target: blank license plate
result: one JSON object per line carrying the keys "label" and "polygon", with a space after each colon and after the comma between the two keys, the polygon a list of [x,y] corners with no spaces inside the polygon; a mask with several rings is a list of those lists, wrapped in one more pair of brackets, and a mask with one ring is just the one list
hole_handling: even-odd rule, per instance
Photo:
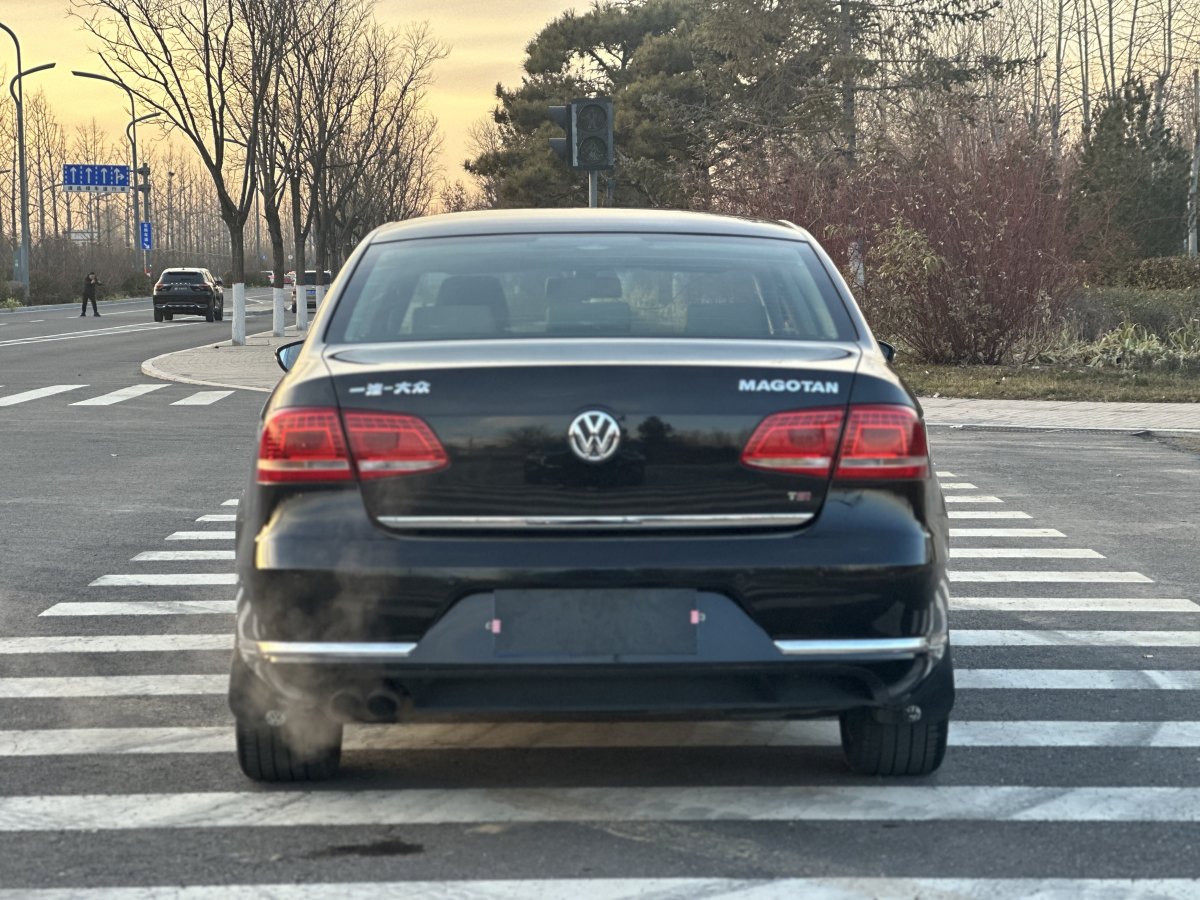
{"label": "blank license plate", "polygon": [[697,639],[695,619],[696,595],[692,590],[661,589],[636,591],[595,589],[591,590],[501,590],[495,592],[495,615],[492,626],[496,654],[500,656],[531,656],[614,657],[630,655],[695,655]]}

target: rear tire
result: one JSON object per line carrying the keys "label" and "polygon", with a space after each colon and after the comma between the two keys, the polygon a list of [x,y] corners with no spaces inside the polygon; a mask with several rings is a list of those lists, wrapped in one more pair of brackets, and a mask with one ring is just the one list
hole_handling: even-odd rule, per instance
{"label": "rear tire", "polygon": [[223,321],[224,315],[223,304],[217,308],[215,315],[215,320],[219,322]]}
{"label": "rear tire", "polygon": [[844,758],[849,768],[857,774],[887,776],[917,776],[930,774],[941,765],[947,748],[949,719],[944,719],[911,723],[889,723],[876,721],[871,709],[855,709],[840,714],[840,731]]}
{"label": "rear tire", "polygon": [[206,310],[205,315],[205,320],[210,323],[215,321],[215,305],[210,302]]}
{"label": "rear tire", "polygon": [[300,716],[289,714],[286,722],[279,726],[268,725],[265,719],[248,720],[238,716],[236,723],[236,746],[239,765],[246,776],[259,782],[296,782],[326,780],[337,774],[340,763],[343,725],[314,715]]}
{"label": "rear tire", "polygon": [[173,313],[164,313],[164,318],[168,321],[172,321],[173,319]]}
{"label": "rear tire", "polygon": [[153,313],[154,321],[157,322],[163,322],[164,313],[160,310],[156,309]]}

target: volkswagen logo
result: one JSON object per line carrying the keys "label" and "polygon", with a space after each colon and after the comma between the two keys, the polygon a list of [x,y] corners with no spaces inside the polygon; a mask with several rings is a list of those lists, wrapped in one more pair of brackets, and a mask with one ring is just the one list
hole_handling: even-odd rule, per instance
{"label": "volkswagen logo", "polygon": [[605,412],[593,410],[582,413],[571,422],[568,431],[568,437],[571,448],[575,455],[585,462],[594,463],[604,462],[613,456],[620,443],[620,427],[614,417]]}

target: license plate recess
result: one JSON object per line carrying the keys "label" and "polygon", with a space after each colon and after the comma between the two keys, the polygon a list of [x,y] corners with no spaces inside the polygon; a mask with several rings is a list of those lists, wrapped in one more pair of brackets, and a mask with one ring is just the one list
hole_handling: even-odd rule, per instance
{"label": "license plate recess", "polygon": [[494,593],[495,616],[492,625],[496,655],[510,657],[602,657],[695,655],[697,651],[697,598],[694,590],[668,589],[619,590],[599,589],[568,590],[499,590]]}

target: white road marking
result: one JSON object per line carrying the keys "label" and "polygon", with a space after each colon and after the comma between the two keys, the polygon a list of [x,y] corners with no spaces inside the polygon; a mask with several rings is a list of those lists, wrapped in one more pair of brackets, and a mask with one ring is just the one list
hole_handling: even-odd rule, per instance
{"label": "white road marking", "polygon": [[1052,571],[947,571],[949,582],[998,583],[1153,583],[1153,580],[1138,572]]}
{"label": "white road marking", "polygon": [[1093,550],[1080,548],[961,548],[951,547],[950,558],[991,559],[1016,559],[1020,558],[1039,559],[1105,559],[1103,555]]}
{"label": "white road marking", "polygon": [[1032,519],[1029,514],[1017,511],[967,511],[949,510],[947,518],[961,520],[1010,519]]}
{"label": "white road marking", "polygon": [[1200,631],[1046,630],[978,630],[968,629],[953,631],[952,642],[957,646],[1025,646],[1152,647],[1200,647]]}
{"label": "white road marking", "polygon": [[224,398],[233,394],[235,392],[228,390],[211,390],[209,391],[200,391],[172,403],[170,405],[188,406],[195,405],[210,405]]}
{"label": "white road marking", "polygon": [[180,600],[176,601],[124,601],[102,602],[63,602],[55,604],[38,615],[49,617],[81,617],[104,616],[224,614],[235,614],[237,601],[220,601]]}
{"label": "white road marking", "polygon": [[1003,502],[999,497],[984,495],[974,495],[970,496],[956,495],[951,495],[944,498],[946,503],[965,503],[963,504],[985,503],[989,504]]}
{"label": "white road marking", "polygon": [[85,331],[52,335],[38,336],[0,341],[0,347],[62,341],[95,337],[114,336],[133,333],[148,330],[155,330],[164,328],[181,327],[187,323],[173,323],[161,324],[137,324],[91,329]]}
{"label": "white road marking", "polygon": [[967,538],[993,537],[1000,538],[1062,538],[1066,535],[1056,529],[1046,528],[952,528],[950,530],[950,537]]}
{"label": "white road marking", "polygon": [[939,478],[954,478],[959,477],[950,471],[937,470],[935,474]]}
{"label": "white road marking", "polygon": [[1146,670],[1020,669],[955,669],[956,688],[966,689],[1059,690],[1174,690],[1191,691],[1200,690],[1200,671]]}
{"label": "white road marking", "polygon": [[230,500],[223,501],[221,505],[225,507],[236,507],[240,504],[238,499],[228,499]]}
{"label": "white road marking", "polygon": [[74,697],[161,696],[196,695],[218,695],[228,692],[229,675],[168,675],[158,674],[141,676],[32,677],[0,677],[0,698],[19,699]]}
{"label": "white road marking", "polygon": [[86,384],[61,384],[27,391],[5,397],[0,397],[0,407],[14,405],[70,391],[88,387]]}
{"label": "white road marking", "polygon": [[184,561],[220,560],[226,561],[235,559],[235,550],[174,550],[172,551],[147,551],[140,553],[131,559],[132,562]]}
{"label": "white road marking", "polygon": [[[839,747],[838,725],[835,719],[795,722],[762,721],[673,723],[669,722],[425,724],[347,726],[343,746],[346,751],[379,750],[639,748],[712,747]],[[958,747],[1128,747],[1148,749],[1189,748],[1200,745],[1200,722],[952,721],[949,744]],[[144,728],[115,728],[0,731],[0,757],[118,754],[226,753],[234,750],[233,724],[221,726]]]}
{"label": "white road marking", "polygon": [[913,898],[954,898],[958,900],[1048,900],[1085,897],[1091,900],[1192,900],[1200,894],[1200,880],[1174,879],[1017,879],[832,877],[828,878],[733,879],[705,878],[542,879],[509,879],[486,881],[426,881],[229,885],[170,887],[46,888],[29,890],[0,890],[0,900],[268,900],[377,900],[381,897],[451,897],[463,900],[560,900],[565,897],[598,900],[701,898],[712,900],[906,900]]}
{"label": "white road marking", "polygon": [[974,484],[967,482],[946,482],[941,484],[941,488],[944,490],[977,490],[978,488]]}
{"label": "white road marking", "polygon": [[227,651],[232,649],[234,641],[232,633],[214,634],[100,635],[15,637],[0,638],[0,655],[50,654],[55,653],[112,653],[205,651],[213,650]]}
{"label": "white road marking", "polygon": [[236,522],[236,514],[207,514],[199,517],[195,520],[196,522],[211,523],[221,523]]}
{"label": "white road marking", "polygon": [[1015,597],[956,597],[951,598],[951,608],[957,610],[1036,612],[1040,611],[1057,612],[1178,612],[1195,613],[1200,611],[1200,606],[1189,599],[1065,597],[1047,598]]}
{"label": "white road marking", "polygon": [[8,796],[0,798],[0,832],[80,832],[174,828],[236,828],[324,826],[610,822],[829,821],[1146,822],[1200,823],[1200,788],[1139,786],[1134,787],[910,786],[872,784],[856,786],[589,787],[463,789],[226,791],[155,794]]}
{"label": "white road marking", "polygon": [[112,574],[103,576],[91,582],[89,586],[133,586],[232,585],[236,584],[236,575],[232,573],[172,573],[168,574]]}
{"label": "white road marking", "polygon": [[[1064,690],[1157,690],[1190,691],[1200,690],[1200,671],[1176,670],[989,669],[955,669],[956,688],[965,689]],[[214,675],[73,676],[51,677],[0,677],[0,698],[106,697],[152,695],[156,696],[225,694],[228,689],[228,674]]]}
{"label": "white road marking", "polygon": [[142,384],[124,388],[96,397],[72,403],[71,406],[107,406],[122,402],[168,387],[166,384]]}
{"label": "white road marking", "polygon": [[164,540],[173,541],[216,540],[234,540],[236,535],[235,530],[214,530],[212,531],[177,531],[167,536]]}

